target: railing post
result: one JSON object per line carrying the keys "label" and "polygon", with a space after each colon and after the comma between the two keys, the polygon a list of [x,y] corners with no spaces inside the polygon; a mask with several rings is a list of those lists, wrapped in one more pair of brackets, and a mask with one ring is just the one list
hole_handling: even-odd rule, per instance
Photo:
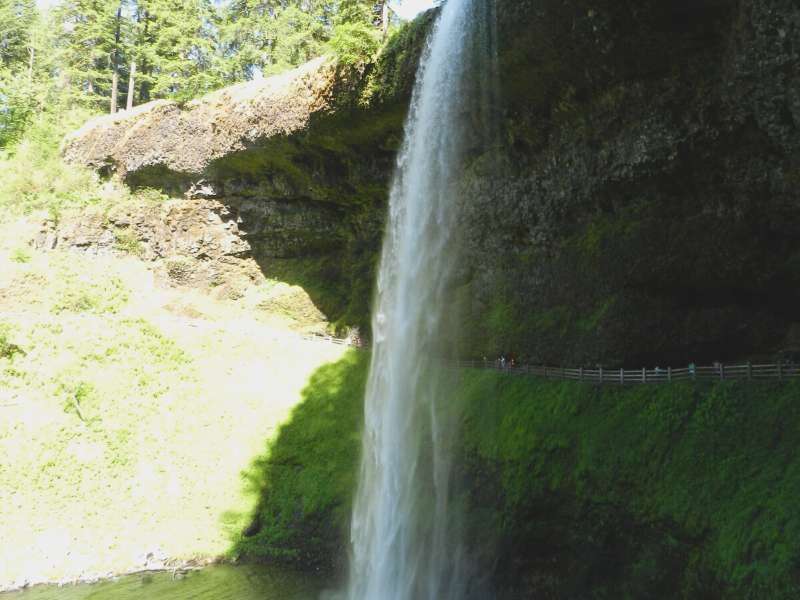
{"label": "railing post", "polygon": [[647,378],[646,367],[643,367],[642,370],[642,383],[647,383]]}
{"label": "railing post", "polygon": [[622,368],[620,368],[619,376],[620,384],[624,386],[625,381],[624,376],[624,369]]}
{"label": "railing post", "polygon": [[544,368],[544,378],[548,378],[548,369],[546,365]]}
{"label": "railing post", "polygon": [[723,379],[724,381],[724,365],[721,363],[719,363],[719,372],[721,382]]}
{"label": "railing post", "polygon": [[671,382],[672,380],[672,371],[671,367],[668,367],[667,370],[667,374],[668,382]]}
{"label": "railing post", "polygon": [[601,385],[603,382],[603,368],[601,365],[599,368],[599,381]]}
{"label": "railing post", "polygon": [[582,381],[583,381],[583,367],[580,367],[579,370],[579,380]]}
{"label": "railing post", "polygon": [[750,380],[752,379],[752,365],[751,361],[748,361],[747,366],[747,379]]}

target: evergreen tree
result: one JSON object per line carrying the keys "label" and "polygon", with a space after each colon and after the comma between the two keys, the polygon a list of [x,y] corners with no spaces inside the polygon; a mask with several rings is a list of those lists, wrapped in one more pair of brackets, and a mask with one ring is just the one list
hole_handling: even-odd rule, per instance
{"label": "evergreen tree", "polygon": [[39,57],[47,55],[42,50],[43,32],[39,22],[34,0],[0,0],[0,148],[4,148],[18,138],[36,109],[43,101],[39,83]]}
{"label": "evergreen tree", "polygon": [[49,13],[48,22],[39,17],[34,0],[0,0],[0,146],[9,142],[37,109],[57,105],[65,107],[77,102],[94,110],[114,111],[120,106],[130,107],[157,98],[189,99],[228,83],[276,73],[333,50],[343,63],[362,61],[376,51],[386,20],[385,2],[376,0],[232,0],[224,4],[217,0],[63,0]]}
{"label": "evergreen tree", "polygon": [[211,0],[192,0],[188,2],[180,2],[176,0],[148,0],[147,7],[149,17],[151,42],[147,48],[141,48],[147,54],[152,88],[150,92],[154,97],[169,97],[188,99],[220,86],[223,80],[221,65],[219,64],[218,41],[219,19],[214,5]]}
{"label": "evergreen tree", "polygon": [[13,69],[23,64],[28,65],[31,59],[31,34],[37,15],[35,0],[0,0],[0,68]]}
{"label": "evergreen tree", "polygon": [[[133,94],[133,98],[128,98],[128,102],[132,104],[150,101],[155,78],[153,73],[157,62],[156,43],[157,27],[150,0],[134,0],[129,31],[128,44],[131,64],[135,66],[135,79],[133,85],[129,85],[129,94]],[[135,94],[138,89],[138,98]]]}
{"label": "evergreen tree", "polygon": [[299,65],[331,48],[347,62],[368,57],[377,47],[383,22],[384,2],[373,0],[235,0],[229,4],[225,13],[222,31],[223,54],[227,61],[226,80],[250,78],[259,73],[270,74]]}
{"label": "evergreen tree", "polygon": [[81,92],[90,105],[99,106],[112,96],[113,63],[115,59],[119,60],[124,52],[117,40],[117,31],[121,24],[117,16],[121,9],[120,0],[65,0],[57,7],[56,15],[62,26],[60,44],[62,48],[61,56],[62,66],[68,85]]}

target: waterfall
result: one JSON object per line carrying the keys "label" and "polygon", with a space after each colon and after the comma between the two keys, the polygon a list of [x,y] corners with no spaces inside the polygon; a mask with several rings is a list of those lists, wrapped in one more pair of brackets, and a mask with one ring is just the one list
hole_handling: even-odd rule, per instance
{"label": "waterfall", "polygon": [[365,402],[365,424],[361,473],[352,519],[352,555],[348,593],[349,600],[446,600],[467,597],[469,582],[468,560],[460,537],[459,514],[451,448],[457,435],[457,418],[445,398],[449,386],[443,360],[451,356],[457,320],[451,291],[459,268],[460,185],[467,156],[480,152],[488,137],[494,82],[494,0],[448,0],[441,10],[422,57],[405,132],[390,193],[389,214],[379,272],[373,322],[373,355]]}

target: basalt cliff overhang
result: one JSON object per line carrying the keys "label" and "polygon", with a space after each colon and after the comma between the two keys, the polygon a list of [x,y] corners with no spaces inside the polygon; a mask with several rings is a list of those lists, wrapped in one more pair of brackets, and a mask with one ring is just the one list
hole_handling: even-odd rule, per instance
{"label": "basalt cliff overhang", "polygon": [[146,170],[161,169],[190,178],[199,178],[213,161],[227,155],[245,150],[268,138],[291,135],[306,128],[313,117],[330,110],[337,72],[335,61],[322,57],[281,75],[231,86],[211,93],[182,107],[175,101],[156,100],[127,111],[94,119],[66,138],[63,152],[66,160],[128,178]]}

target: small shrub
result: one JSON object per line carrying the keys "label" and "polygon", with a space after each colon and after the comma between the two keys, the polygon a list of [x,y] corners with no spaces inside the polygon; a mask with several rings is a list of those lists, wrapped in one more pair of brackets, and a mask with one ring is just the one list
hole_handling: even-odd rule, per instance
{"label": "small shrub", "polygon": [[139,238],[136,231],[130,228],[124,229],[116,229],[114,233],[115,237],[114,247],[118,250],[137,257],[142,258],[146,251],[145,247]]}
{"label": "small shrub", "polygon": [[366,62],[377,52],[380,42],[376,28],[366,23],[354,22],[340,24],[335,30],[329,44],[340,64],[351,65]]}
{"label": "small shrub", "polygon": [[64,413],[74,413],[83,422],[87,422],[87,412],[88,406],[95,398],[95,390],[93,385],[84,381],[80,381],[74,384],[63,384],[60,386],[66,397],[63,407]]}
{"label": "small shrub", "polygon": [[129,293],[123,282],[118,277],[113,277],[103,282],[93,282],[89,283],[82,281],[69,283],[53,306],[53,312],[57,313],[66,312],[78,313],[82,312],[105,313],[115,314],[128,301]]}
{"label": "small shrub", "polygon": [[193,265],[189,259],[182,257],[175,257],[168,259],[165,263],[166,271],[170,279],[174,282],[180,284],[186,284],[191,280],[193,273]]}
{"label": "small shrub", "polygon": [[11,259],[15,262],[24,264],[30,262],[32,258],[30,248],[22,246],[14,249],[11,254]]}
{"label": "small shrub", "polygon": [[169,200],[170,196],[155,188],[139,188],[134,193],[134,197],[141,202],[148,204],[161,204]]}
{"label": "small shrub", "polygon": [[6,358],[11,359],[17,354],[24,354],[23,350],[17,345],[11,342],[10,338],[11,336],[11,329],[8,325],[0,323],[0,358]]}
{"label": "small shrub", "polygon": [[64,135],[77,128],[91,116],[89,112],[79,109],[72,109],[53,114],[45,112],[33,118],[22,136],[7,150],[0,155],[0,209],[13,214],[27,214],[39,210],[47,211],[55,222],[63,211],[70,208],[77,208],[102,202],[119,202],[130,194],[115,182],[103,183],[96,174],[88,169],[64,163],[59,150]]}

